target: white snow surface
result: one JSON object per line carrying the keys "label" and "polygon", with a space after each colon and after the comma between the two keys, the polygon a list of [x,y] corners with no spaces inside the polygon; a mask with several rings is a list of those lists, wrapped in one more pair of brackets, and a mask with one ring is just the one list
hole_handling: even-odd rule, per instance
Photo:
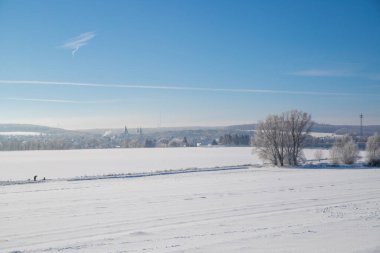
{"label": "white snow surface", "polygon": [[252,155],[252,148],[243,147],[229,148],[221,147],[215,148],[200,147],[196,148],[148,148],[126,149],[71,150],[49,151],[20,151],[0,152],[1,170],[0,177],[0,181],[32,179],[34,175],[38,175],[39,179],[45,177],[49,179],[60,178],[71,178],[79,176],[92,176],[125,173],[133,173],[183,169],[192,168],[200,168],[260,163],[261,162],[256,155]]}
{"label": "white snow surface", "polygon": [[[360,165],[335,167],[316,163],[299,168],[277,168],[263,165],[250,148],[185,148],[157,149],[136,149],[0,152],[1,170],[0,181],[0,252],[157,252],[335,252],[370,253],[380,252],[380,169],[370,169]],[[49,180],[33,182],[25,181],[25,175],[32,177],[36,173],[40,177],[46,176]],[[305,150],[306,158],[313,159],[314,150]],[[21,180],[17,181],[1,181],[11,179]],[[248,167],[241,164],[253,164]],[[325,156],[329,151],[323,150]]]}
{"label": "white snow surface", "polygon": [[15,132],[0,132],[0,135],[7,136],[34,136],[45,135],[44,133],[38,132],[23,132],[17,131]]}
{"label": "white snow surface", "polygon": [[[66,178],[73,178],[83,176],[98,176],[114,174],[142,173],[169,170],[176,170],[194,168],[210,168],[224,166],[231,166],[253,164],[251,165],[263,164],[256,152],[250,147],[198,147],[194,148],[148,148],[126,149],[108,149],[74,150],[32,151],[10,151],[0,152],[1,169],[0,178],[0,182],[33,179],[33,175],[37,175],[40,180],[44,177],[48,179]],[[315,149],[304,149],[305,156],[309,160],[314,160]],[[329,158],[329,150],[322,150],[323,155],[323,159]]]}
{"label": "white snow surface", "polygon": [[310,132],[309,134],[314,137],[320,138],[327,137],[338,137],[342,135],[338,135],[334,133],[328,133],[314,132]]}
{"label": "white snow surface", "polygon": [[74,181],[61,180],[42,183],[0,186],[0,252],[190,252],[349,252],[374,253],[380,251],[380,169],[308,169],[263,167],[237,170],[167,175],[152,177]]}

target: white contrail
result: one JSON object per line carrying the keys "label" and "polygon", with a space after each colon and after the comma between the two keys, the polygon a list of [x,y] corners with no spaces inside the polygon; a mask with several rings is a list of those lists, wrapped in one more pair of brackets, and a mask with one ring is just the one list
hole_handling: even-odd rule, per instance
{"label": "white contrail", "polygon": [[312,77],[339,77],[354,76],[354,73],[350,71],[344,70],[340,70],[320,69],[307,69],[305,70],[301,70],[299,71],[286,73],[286,74],[291,75],[299,76]]}
{"label": "white contrail", "polygon": [[97,35],[93,32],[85,32],[87,33],[82,33],[82,34],[76,37],[71,39],[67,42],[62,45],[62,47],[68,49],[72,50],[72,55],[74,56],[75,54],[80,48],[81,47],[87,44],[88,42],[89,41]]}
{"label": "white contrail", "polygon": [[340,96],[365,95],[380,95],[380,94],[365,94],[349,93],[327,92],[304,91],[284,90],[262,89],[246,89],[224,88],[215,88],[175,86],[163,86],[141,85],[123,84],[101,83],[93,83],[71,82],[49,81],[27,80],[0,80],[0,84],[7,85],[11,84],[14,85],[37,85],[60,86],[90,87],[105,88],[115,88],[138,89],[152,89],[167,90],[190,91],[196,91],[219,92],[244,93],[257,93],[278,94],[301,95]]}
{"label": "white contrail", "polygon": [[26,98],[13,97],[9,98],[2,98],[0,99],[7,100],[20,101],[39,102],[56,103],[75,104],[103,104],[119,102],[122,100],[99,100],[89,101],[69,100],[54,99],[36,98]]}

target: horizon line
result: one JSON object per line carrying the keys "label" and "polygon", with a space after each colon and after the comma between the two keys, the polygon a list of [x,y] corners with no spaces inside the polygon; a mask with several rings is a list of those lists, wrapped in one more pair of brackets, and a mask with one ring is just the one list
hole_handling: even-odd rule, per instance
{"label": "horizon line", "polygon": [[[259,124],[259,121],[255,123],[229,124],[225,124],[217,125],[219,124],[211,125],[189,125],[173,126],[155,127],[151,126],[142,128],[143,129],[160,129],[181,128],[220,128],[227,127],[240,126],[255,125]],[[124,126],[120,127],[113,127],[87,128],[69,129],[71,128],[58,127],[40,124],[26,123],[14,123],[8,122],[10,123],[0,123],[0,127],[2,125],[26,125],[44,127],[60,129],[65,130],[73,131],[80,130],[78,131],[87,130],[102,130],[106,129],[110,130],[114,129],[124,129]],[[323,123],[313,122],[319,125],[341,126],[360,127],[360,125],[350,124],[341,124]],[[380,126],[380,124],[370,124],[366,125],[363,125],[363,127],[367,127]],[[129,129],[141,128],[141,126],[137,126],[135,127],[130,127]]]}

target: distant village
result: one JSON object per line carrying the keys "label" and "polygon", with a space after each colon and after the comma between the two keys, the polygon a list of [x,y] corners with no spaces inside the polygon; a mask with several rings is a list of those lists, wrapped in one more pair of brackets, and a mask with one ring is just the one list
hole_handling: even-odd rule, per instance
{"label": "distant village", "polygon": [[[72,131],[61,129],[28,125],[27,127],[22,125],[16,125],[8,126],[0,125],[0,151],[33,150],[57,150],[80,149],[132,148],[151,148],[192,147],[245,146],[253,146],[254,140],[254,125],[226,127],[204,128],[196,128],[188,129],[184,128],[150,129],[145,129],[141,127],[130,129],[126,126],[122,129],[104,130]],[[331,126],[321,125],[317,125],[316,129],[320,131],[330,131],[334,130],[335,133],[325,134],[315,134],[309,135],[305,142],[305,147],[310,148],[330,148],[333,144],[337,135],[342,134],[348,129],[347,126],[338,130]],[[365,136],[361,143],[358,139],[359,148],[364,148]],[[372,129],[368,128],[372,130],[364,133],[368,135],[379,129],[376,128]],[[22,131],[28,133],[32,130],[34,134],[19,134]],[[360,138],[354,133],[350,133],[355,138]]]}
{"label": "distant village", "polygon": [[214,130],[162,131],[164,132],[156,132],[144,133],[144,128],[137,128],[137,131],[130,132],[126,126],[123,133],[119,133],[109,130],[105,131],[103,134],[83,132],[73,132],[69,131],[60,133],[42,133],[38,135],[17,135],[19,134],[0,135],[0,150],[6,151],[19,150],[54,150],[77,149],[94,149],[117,148],[133,148],[176,147],[186,147],[215,146],[219,145],[226,146],[250,146],[252,142],[252,137],[251,133],[244,132],[240,133],[224,133],[224,131]]}

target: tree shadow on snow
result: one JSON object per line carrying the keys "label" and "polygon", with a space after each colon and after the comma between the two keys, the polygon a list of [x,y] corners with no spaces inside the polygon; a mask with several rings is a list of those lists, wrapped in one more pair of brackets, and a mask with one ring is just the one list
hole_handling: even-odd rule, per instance
{"label": "tree shadow on snow", "polygon": [[367,170],[380,169],[380,167],[372,167],[367,165],[363,163],[357,163],[350,165],[339,164],[323,163],[320,163],[316,164],[306,164],[298,167],[294,167],[294,168],[303,169],[329,169],[340,170],[338,169],[347,170]]}

